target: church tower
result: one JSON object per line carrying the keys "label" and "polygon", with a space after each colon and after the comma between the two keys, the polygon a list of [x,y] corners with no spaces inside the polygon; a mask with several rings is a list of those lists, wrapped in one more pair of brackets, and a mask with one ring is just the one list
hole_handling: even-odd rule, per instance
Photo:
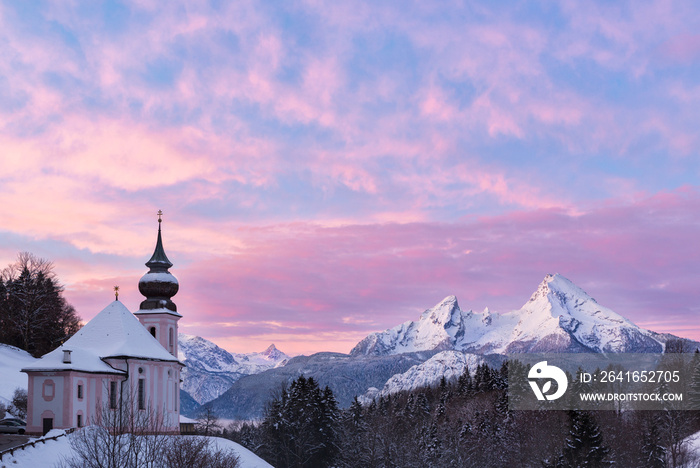
{"label": "church tower", "polygon": [[141,303],[138,311],[134,314],[142,324],[159,342],[170,353],[177,358],[178,346],[178,321],[182,317],[177,311],[177,307],[171,299],[178,291],[179,284],[176,278],[168,271],[173,265],[166,256],[163,246],[161,231],[162,217],[162,211],[158,211],[158,230],[156,246],[153,255],[145,265],[150,269],[139,281],[139,292],[147,298]]}

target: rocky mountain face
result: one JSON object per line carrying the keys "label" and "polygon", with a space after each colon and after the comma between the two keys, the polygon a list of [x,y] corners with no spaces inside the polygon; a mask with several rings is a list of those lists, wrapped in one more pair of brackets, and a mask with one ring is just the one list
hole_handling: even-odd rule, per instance
{"label": "rocky mountain face", "polygon": [[378,356],[350,356],[345,354],[324,352],[308,356],[298,356],[289,360],[286,365],[256,374],[243,377],[236,381],[229,390],[208,404],[218,416],[231,419],[256,419],[262,417],[265,404],[274,396],[279,394],[281,388],[300,376],[311,377],[318,381],[321,387],[330,386],[341,408],[349,406],[355,396],[364,394],[371,387],[383,387],[386,381],[393,376],[405,372],[410,368],[423,362],[430,357],[432,353],[410,353],[398,355]]}
{"label": "rocky mountain face", "polygon": [[[198,404],[203,404],[216,398],[228,390],[234,382],[244,376],[261,372],[284,364],[290,357],[277,349],[273,344],[261,353],[237,354],[232,354],[203,338],[180,333],[178,358],[187,366],[183,371],[183,382],[180,389],[185,392]],[[187,408],[193,411],[197,408],[190,402]]]}

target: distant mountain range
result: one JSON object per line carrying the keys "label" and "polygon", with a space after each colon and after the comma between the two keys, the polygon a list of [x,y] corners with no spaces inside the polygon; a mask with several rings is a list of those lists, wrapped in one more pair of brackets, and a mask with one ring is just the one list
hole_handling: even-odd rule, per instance
{"label": "distant mountain range", "polygon": [[[337,353],[320,353],[292,358],[285,364],[257,373],[238,378],[230,388],[208,404],[221,416],[234,419],[260,418],[265,403],[285,384],[302,374],[332,388],[342,406],[348,406],[356,394],[365,400],[427,385],[436,385],[443,376],[455,378],[468,366],[471,371],[482,361],[496,366],[509,353],[540,352],[622,352],[633,353],[662,352],[667,341],[678,337],[646,330],[596,302],[592,297],[563,276],[557,274],[546,276],[525,305],[517,310],[502,314],[492,313],[487,309],[482,312],[462,311],[455,296],[450,296],[421,314],[419,320],[406,322],[388,330],[371,334],[359,342],[348,355]],[[687,341],[693,349],[700,346],[699,342]]]}
{"label": "distant mountain range", "polygon": [[[243,376],[254,374],[285,364],[290,357],[280,351],[272,344],[264,351],[259,353],[239,354],[232,354],[209,341],[200,337],[179,333],[178,338],[179,350],[177,358],[187,366],[183,371],[183,382],[180,390],[188,395],[182,400],[189,413],[195,412],[198,405],[213,400],[230,388],[233,383]],[[193,404],[191,398],[197,404]]]}

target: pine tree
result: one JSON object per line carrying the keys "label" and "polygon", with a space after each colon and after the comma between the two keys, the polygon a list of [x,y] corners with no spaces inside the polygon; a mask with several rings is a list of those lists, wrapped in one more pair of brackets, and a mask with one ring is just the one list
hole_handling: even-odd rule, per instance
{"label": "pine tree", "polygon": [[589,468],[609,466],[611,463],[607,458],[610,449],[604,445],[602,434],[598,426],[591,413],[585,411],[571,410],[569,414],[571,426],[569,436],[566,440],[564,449],[561,457],[559,466],[568,467],[591,467]]}
{"label": "pine tree", "polygon": [[472,377],[470,373],[468,364],[466,364],[464,369],[461,375],[459,376],[457,384],[457,391],[459,395],[466,395],[471,393],[473,389]]}
{"label": "pine tree", "polygon": [[68,338],[80,328],[80,320],[72,306],[66,302],[62,295],[63,289],[54,275],[52,263],[44,259],[40,259],[29,253],[25,252],[19,254],[16,262],[10,265],[2,271],[0,294],[0,342],[7,343],[25,350],[37,357],[49,352]]}
{"label": "pine tree", "polygon": [[700,359],[697,357],[700,353],[697,349],[694,354],[693,363],[693,371],[690,384],[689,395],[689,400],[692,410],[700,410]]}
{"label": "pine tree", "polygon": [[647,468],[664,468],[666,465],[666,449],[662,444],[661,437],[657,421],[655,420],[651,420],[646,425],[643,435],[643,440],[640,463]]}
{"label": "pine tree", "polygon": [[338,405],[331,390],[327,386],[322,392],[314,378],[306,378],[302,375],[290,384],[289,389],[283,389],[281,396],[271,401],[267,406],[262,426],[266,451],[261,454],[276,467],[312,468],[331,466],[337,453],[337,426],[339,415]]}

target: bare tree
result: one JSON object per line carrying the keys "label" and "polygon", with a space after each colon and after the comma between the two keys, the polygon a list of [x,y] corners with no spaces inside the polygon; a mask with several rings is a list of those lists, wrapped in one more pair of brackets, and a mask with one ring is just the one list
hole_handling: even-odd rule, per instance
{"label": "bare tree", "polygon": [[197,420],[196,429],[197,433],[207,436],[219,433],[222,428],[219,423],[219,419],[214,412],[210,405],[206,405],[201,411]]}
{"label": "bare tree", "polygon": [[130,404],[123,404],[118,409],[101,408],[93,420],[93,425],[84,428],[71,435],[70,443],[74,453],[74,457],[63,460],[58,468],[172,468],[177,467],[200,468],[234,468],[238,466],[238,458],[233,453],[215,448],[209,438],[180,436],[165,433],[162,413],[150,407],[145,410],[139,410]]}
{"label": "bare tree", "polygon": [[28,397],[27,390],[20,388],[16,388],[14,391],[10,406],[9,411],[19,418],[26,419],[27,415],[27,411]]}

